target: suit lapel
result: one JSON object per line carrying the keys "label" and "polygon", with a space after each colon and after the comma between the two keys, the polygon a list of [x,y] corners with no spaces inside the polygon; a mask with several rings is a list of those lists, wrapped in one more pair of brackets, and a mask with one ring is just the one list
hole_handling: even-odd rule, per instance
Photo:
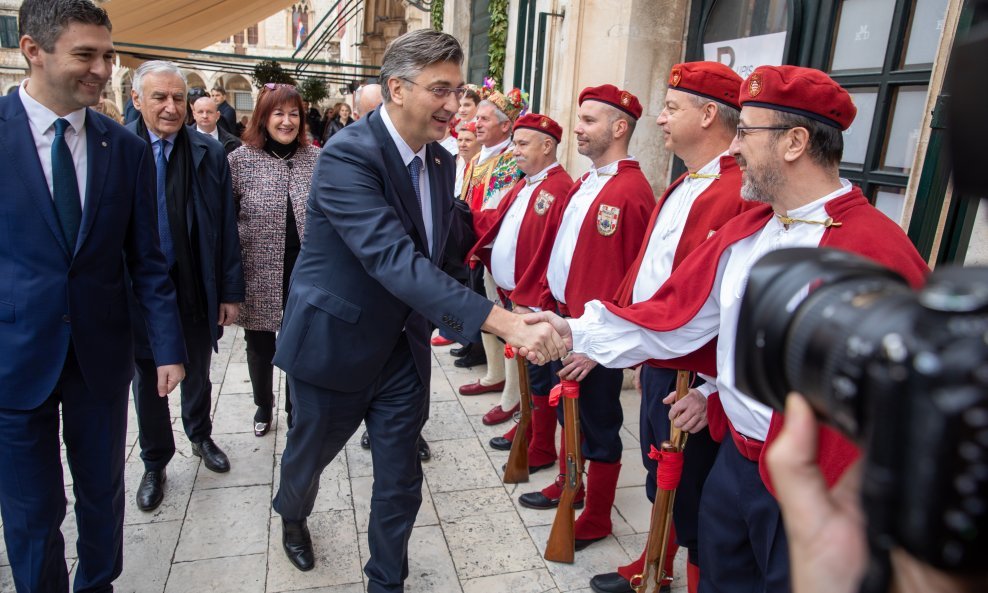
{"label": "suit lapel", "polygon": [[107,131],[103,123],[92,111],[87,109],[85,125],[87,133],[87,186],[85,206],[82,217],[79,237],[76,248],[81,248],[88,236],[96,217],[103,191],[104,182],[109,169],[111,147]]}
{"label": "suit lapel", "polygon": [[28,118],[19,97],[20,89],[3,102],[3,108],[0,112],[0,151],[4,152],[11,166],[11,171],[15,172],[53,235],[68,258],[71,254],[58,222],[51,194],[41,165]]}
{"label": "suit lapel", "polygon": [[428,253],[425,229],[422,217],[421,208],[417,201],[416,195],[407,169],[403,162],[396,146],[388,131],[380,117],[378,110],[373,110],[368,116],[368,124],[374,132],[382,149],[383,160],[390,179],[396,190],[399,202],[408,216],[412,221],[416,231],[419,246],[423,253]]}
{"label": "suit lapel", "polygon": [[433,240],[433,247],[430,259],[438,263],[445,244],[450,224],[450,209],[447,205],[448,199],[452,194],[452,187],[449,183],[450,177],[454,172],[447,167],[442,167],[442,161],[436,150],[446,150],[436,143],[430,143],[426,148],[426,165],[429,176],[432,208]]}

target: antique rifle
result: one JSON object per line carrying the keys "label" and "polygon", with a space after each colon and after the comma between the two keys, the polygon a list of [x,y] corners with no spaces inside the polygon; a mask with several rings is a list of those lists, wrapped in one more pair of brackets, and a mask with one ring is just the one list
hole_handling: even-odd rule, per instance
{"label": "antique rifle", "polygon": [[[653,446],[649,456],[658,461],[656,477],[658,486],[652,510],[642,574],[634,575],[630,581],[631,587],[636,593],[658,593],[665,577],[663,564],[668,546],[675,496],[682,470],[683,453],[688,433],[676,427],[673,420],[670,430],[670,439],[662,443],[661,447],[657,450]],[[677,372],[676,391],[676,401],[682,399],[688,393],[691,381],[689,372],[681,370]]]}
{"label": "antique rifle", "polygon": [[564,407],[564,429],[566,449],[566,470],[560,500],[545,551],[544,558],[551,561],[569,563],[573,563],[575,554],[575,512],[573,506],[576,497],[582,485],[583,459],[582,461],[578,402],[579,392],[579,382],[563,380],[557,387],[561,403]]}
{"label": "antique rifle", "polygon": [[509,358],[516,358],[519,381],[520,399],[520,417],[514,435],[508,460],[504,471],[503,482],[509,484],[529,482],[528,445],[528,432],[531,426],[532,418],[532,403],[530,389],[530,384],[526,359],[521,356],[515,356],[510,346],[506,346],[505,355]]}

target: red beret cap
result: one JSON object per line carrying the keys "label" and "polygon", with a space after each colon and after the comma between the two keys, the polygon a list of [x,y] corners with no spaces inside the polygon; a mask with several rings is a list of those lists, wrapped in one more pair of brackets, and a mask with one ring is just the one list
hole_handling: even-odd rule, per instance
{"label": "red beret cap", "polygon": [[736,109],[740,110],[740,105],[738,101],[742,78],[729,67],[719,62],[700,61],[677,64],[671,69],[668,83],[669,88],[690,93],[725,104]]}
{"label": "red beret cap", "polygon": [[580,93],[578,102],[581,106],[585,100],[592,100],[605,103],[614,107],[626,113],[637,120],[642,116],[643,108],[637,97],[627,91],[622,90],[613,85],[607,84],[596,87],[587,87]]}
{"label": "red beret cap", "polygon": [[517,119],[513,127],[513,131],[522,128],[532,129],[548,135],[556,141],[560,143],[563,131],[561,126],[555,121],[547,116],[533,113],[527,113]]}
{"label": "red beret cap", "polygon": [[783,111],[807,117],[835,127],[843,131],[850,126],[857,112],[856,108],[848,92],[822,71],[809,68],[786,65],[782,66],[759,66],[741,85],[740,104]]}

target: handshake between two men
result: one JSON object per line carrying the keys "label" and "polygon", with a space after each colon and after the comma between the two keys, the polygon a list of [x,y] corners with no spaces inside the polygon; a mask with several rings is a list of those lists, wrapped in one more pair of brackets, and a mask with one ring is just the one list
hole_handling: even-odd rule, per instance
{"label": "handshake between two men", "polygon": [[499,336],[512,346],[518,349],[519,354],[534,364],[542,365],[551,361],[565,359],[570,356],[573,344],[572,333],[568,323],[556,314],[547,311],[532,313],[527,309],[519,307],[514,314],[495,306],[482,329]]}

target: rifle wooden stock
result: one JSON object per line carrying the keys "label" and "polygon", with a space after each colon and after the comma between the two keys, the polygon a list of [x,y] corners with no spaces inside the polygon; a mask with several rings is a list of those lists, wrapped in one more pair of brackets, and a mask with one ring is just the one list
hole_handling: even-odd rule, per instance
{"label": "rifle wooden stock", "polygon": [[504,470],[503,483],[521,483],[529,481],[528,444],[527,434],[532,423],[532,404],[529,379],[526,358],[515,355],[518,368],[520,399],[520,419],[516,428],[508,460]]}
{"label": "rifle wooden stock", "polygon": [[559,403],[564,406],[564,426],[567,455],[566,460],[566,473],[562,493],[545,551],[544,558],[551,561],[569,563],[573,563],[575,555],[575,512],[573,506],[576,497],[581,487],[583,466],[581,452],[578,399],[562,396]]}
{"label": "rifle wooden stock", "polygon": [[[668,546],[676,489],[669,490],[658,488],[652,510],[645,554],[645,561],[642,574],[633,576],[630,582],[632,589],[637,593],[659,593],[664,576],[663,564]],[[660,449],[661,453],[675,453],[684,451],[687,434],[677,427],[671,421],[670,439],[662,443]],[[683,398],[689,390],[690,382],[690,372],[680,370],[677,374],[676,389],[677,401]]]}

